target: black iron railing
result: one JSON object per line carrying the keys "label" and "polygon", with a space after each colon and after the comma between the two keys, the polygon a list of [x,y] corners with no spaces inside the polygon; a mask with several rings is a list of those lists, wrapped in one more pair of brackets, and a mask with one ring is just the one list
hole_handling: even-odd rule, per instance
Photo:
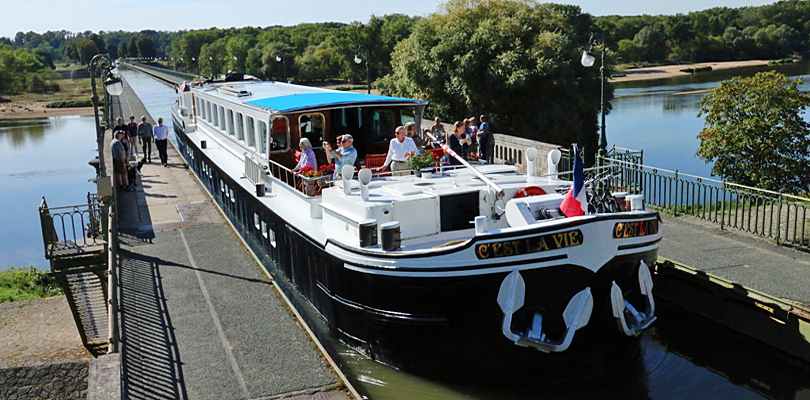
{"label": "black iron railing", "polygon": [[685,214],[719,224],[721,228],[728,228],[747,232],[771,239],[783,244],[810,249],[810,227],[808,223],[810,198],[801,197],[682,173],[643,165],[630,159],[614,158],[607,158],[602,161],[609,165],[613,175],[611,185],[613,191],[623,191],[635,194],[642,194],[647,204],[675,214]]}
{"label": "black iron railing", "polygon": [[[104,233],[101,226],[100,203],[96,201],[81,205],[61,207],[48,207],[45,199],[43,196],[39,209],[46,258],[50,259],[63,253],[105,245]],[[90,200],[90,194],[87,199]]]}

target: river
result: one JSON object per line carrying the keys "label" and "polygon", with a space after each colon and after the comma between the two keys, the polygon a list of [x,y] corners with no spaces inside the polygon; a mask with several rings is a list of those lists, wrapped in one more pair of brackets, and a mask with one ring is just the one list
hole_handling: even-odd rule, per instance
{"label": "river", "polygon": [[0,237],[0,269],[32,265],[41,269],[50,269],[49,262],[45,259],[38,210],[42,196],[44,195],[50,207],[87,204],[87,192],[96,192],[95,185],[87,181],[95,177],[95,170],[87,163],[97,155],[97,145],[95,139],[95,126],[93,117],[76,117],[67,116],[34,119],[0,120],[0,187],[5,197]]}
{"label": "river", "polygon": [[[495,382],[481,382],[470,384],[451,384],[434,381],[392,369],[371,360],[329,336],[321,318],[307,304],[300,304],[301,311],[306,315],[344,373],[364,397],[378,400],[409,399],[654,399],[810,399],[810,373],[797,369],[768,348],[755,344],[711,322],[662,303],[657,308],[658,321],[642,335],[638,354],[632,361],[617,368],[615,372],[596,381],[573,385],[543,386],[531,383],[505,385]],[[695,82],[672,86],[651,88],[631,88],[618,90],[613,113],[608,117],[609,139],[622,147],[645,149],[645,163],[706,175],[709,170],[703,162],[694,158],[696,135],[703,123],[695,116],[702,94],[680,94],[694,88]],[[176,95],[172,89],[137,72],[123,71],[126,80],[140,97],[154,118],[161,116],[167,121]]]}

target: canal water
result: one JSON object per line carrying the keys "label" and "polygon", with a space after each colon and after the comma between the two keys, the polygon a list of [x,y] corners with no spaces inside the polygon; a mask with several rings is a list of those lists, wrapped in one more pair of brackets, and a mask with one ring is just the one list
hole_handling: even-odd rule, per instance
{"label": "canal water", "polygon": [[13,120],[0,120],[0,191],[4,196],[0,233],[0,270],[31,265],[41,269],[49,269],[49,262],[45,259],[38,210],[43,195],[51,207],[87,204],[87,192],[96,192],[95,185],[87,181],[95,177],[95,170],[87,163],[97,155],[94,117],[65,116],[59,117]]}
{"label": "canal water", "polygon": [[[377,400],[406,399],[652,399],[660,400],[693,399],[810,399],[810,373],[774,351],[702,318],[666,304],[657,304],[658,321],[640,337],[640,349],[631,361],[617,366],[612,373],[595,381],[569,385],[539,385],[532,382],[505,385],[499,382],[482,382],[466,384],[452,384],[434,381],[392,369],[371,360],[328,335],[328,330],[312,308],[298,298],[301,310],[355,387],[364,397]],[[623,89],[608,122],[614,133],[608,137],[625,147],[644,148],[647,164],[688,168],[695,173],[700,173],[700,163],[690,163],[695,151],[685,142],[699,131],[691,127],[703,125],[695,116],[700,97],[677,97],[692,84],[688,83],[671,87]],[[176,96],[172,89],[144,75],[130,71],[123,71],[125,78],[142,100],[152,116],[170,121],[170,107]],[[672,126],[674,120],[680,120],[681,128]],[[638,119],[646,119],[646,123],[638,123]]]}

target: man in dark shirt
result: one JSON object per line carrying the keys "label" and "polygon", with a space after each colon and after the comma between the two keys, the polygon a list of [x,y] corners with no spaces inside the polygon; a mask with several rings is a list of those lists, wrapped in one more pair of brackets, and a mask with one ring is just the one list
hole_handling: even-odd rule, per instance
{"label": "man in dark shirt", "polygon": [[138,138],[138,125],[136,121],[134,116],[129,116],[130,121],[127,125],[128,130],[128,134],[131,150],[133,154],[138,155],[138,146],[136,145],[138,141],[137,136]]}
{"label": "man in dark shirt", "polygon": [[481,115],[480,118],[481,124],[477,133],[479,144],[480,157],[488,163],[493,163],[493,155],[494,139],[490,130],[487,118],[485,115]]}

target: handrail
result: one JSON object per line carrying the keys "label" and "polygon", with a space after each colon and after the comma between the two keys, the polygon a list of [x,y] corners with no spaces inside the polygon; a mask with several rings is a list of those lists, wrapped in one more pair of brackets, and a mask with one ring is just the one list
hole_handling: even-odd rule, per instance
{"label": "handrail", "polygon": [[[474,174],[488,185],[495,193],[501,197],[505,196],[502,188],[487,177],[476,168],[469,164],[464,158],[457,154],[445,144],[442,144],[441,147],[450,155],[455,158],[463,165],[471,170]],[[438,139],[429,132],[423,132],[434,142],[438,142]]]}
{"label": "handrail", "polygon": [[635,168],[648,168],[652,169],[657,173],[661,171],[675,174],[677,178],[686,177],[694,178],[699,182],[713,182],[718,183],[724,186],[730,186],[751,191],[760,192],[782,197],[783,198],[791,198],[800,201],[810,201],[810,198],[792,195],[766,189],[757,188],[731,182],[709,178],[683,173],[677,170],[673,171],[662,168],[653,167],[641,164],[636,164],[627,161],[615,159],[609,159],[610,162],[628,164]]}
{"label": "handrail", "polygon": [[118,309],[117,278],[117,226],[115,222],[115,215],[112,211],[111,207],[107,205],[108,215],[108,231],[107,231],[109,247],[108,256],[108,288],[107,292],[108,298],[108,336],[109,342],[108,353],[118,353],[118,344],[119,338],[117,313]]}
{"label": "handrail", "polygon": [[46,259],[50,259],[55,251],[72,249],[73,250],[105,244],[101,227],[100,202],[72,206],[54,207],[48,207],[44,195],[39,210]]}

